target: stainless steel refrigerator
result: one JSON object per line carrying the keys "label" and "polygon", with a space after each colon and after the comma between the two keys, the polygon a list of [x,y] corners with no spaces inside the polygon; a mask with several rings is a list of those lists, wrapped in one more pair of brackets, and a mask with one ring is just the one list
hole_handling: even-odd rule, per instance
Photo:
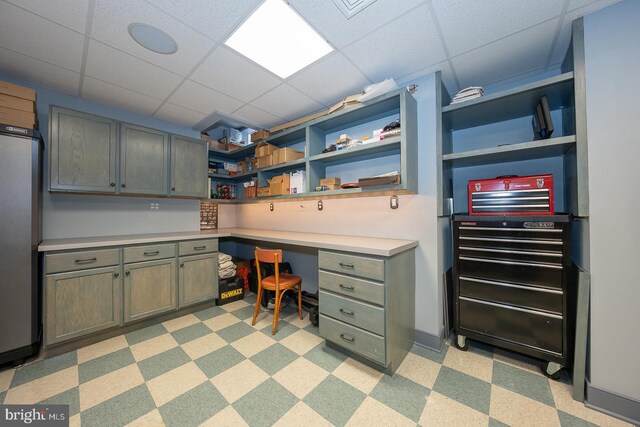
{"label": "stainless steel refrigerator", "polygon": [[18,362],[38,352],[41,332],[39,263],[37,247],[40,242],[41,228],[42,169],[41,164],[43,145],[37,131],[10,126],[0,125],[0,365],[10,362]]}

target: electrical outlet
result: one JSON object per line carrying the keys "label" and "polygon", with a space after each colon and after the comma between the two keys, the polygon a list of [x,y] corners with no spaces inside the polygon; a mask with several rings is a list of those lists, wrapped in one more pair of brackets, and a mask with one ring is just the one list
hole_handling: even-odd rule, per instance
{"label": "electrical outlet", "polygon": [[159,202],[150,202],[149,205],[150,210],[155,211],[155,210],[159,210]]}
{"label": "electrical outlet", "polygon": [[301,203],[298,204],[298,211],[301,212],[306,212],[306,208],[305,204],[301,202]]}

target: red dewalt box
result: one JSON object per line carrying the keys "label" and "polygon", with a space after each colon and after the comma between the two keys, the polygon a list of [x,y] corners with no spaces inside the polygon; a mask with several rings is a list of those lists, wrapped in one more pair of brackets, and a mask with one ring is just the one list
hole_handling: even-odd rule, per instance
{"label": "red dewalt box", "polygon": [[522,176],[503,176],[492,179],[470,180],[468,184],[468,207],[470,215],[549,215],[554,214],[553,174]]}

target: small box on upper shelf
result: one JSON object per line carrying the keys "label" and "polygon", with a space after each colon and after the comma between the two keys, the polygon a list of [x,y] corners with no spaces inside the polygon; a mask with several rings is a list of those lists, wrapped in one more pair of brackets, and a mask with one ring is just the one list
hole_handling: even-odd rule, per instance
{"label": "small box on upper shelf", "polygon": [[270,196],[270,186],[264,186],[262,187],[258,187],[257,190],[257,197],[261,197]]}
{"label": "small box on upper shelf", "polygon": [[263,157],[273,153],[277,148],[277,147],[273,145],[263,141],[258,144],[257,145],[255,149],[255,156],[258,157]]}
{"label": "small box on upper shelf", "polygon": [[324,187],[326,186],[329,190],[333,190],[340,189],[341,181],[342,180],[338,177],[328,177],[330,178],[325,178],[320,180],[320,186]]}
{"label": "small box on upper shelf", "polygon": [[272,164],[274,165],[288,162],[300,159],[304,157],[304,152],[295,150],[290,148],[282,148],[275,150],[272,154]]}
{"label": "small box on upper shelf", "polygon": [[267,138],[270,136],[270,132],[267,130],[262,129],[255,132],[251,134],[251,142],[257,142]]}

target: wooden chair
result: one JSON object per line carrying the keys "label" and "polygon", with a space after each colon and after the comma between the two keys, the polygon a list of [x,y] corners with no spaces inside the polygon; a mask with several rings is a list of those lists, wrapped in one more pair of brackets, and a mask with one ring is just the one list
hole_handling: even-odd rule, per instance
{"label": "wooden chair", "polygon": [[[256,304],[253,316],[252,325],[256,325],[256,319],[259,313],[262,297],[263,289],[275,291],[275,302],[272,331],[272,335],[276,333],[282,302],[282,296],[286,291],[298,289],[298,310],[300,319],[303,319],[301,299],[301,277],[292,274],[282,273],[279,272],[279,265],[282,261],[282,249],[273,250],[263,249],[256,247],[255,253],[256,267],[258,278],[258,288]],[[261,272],[260,263],[274,263],[274,274],[267,277],[261,277]]]}

